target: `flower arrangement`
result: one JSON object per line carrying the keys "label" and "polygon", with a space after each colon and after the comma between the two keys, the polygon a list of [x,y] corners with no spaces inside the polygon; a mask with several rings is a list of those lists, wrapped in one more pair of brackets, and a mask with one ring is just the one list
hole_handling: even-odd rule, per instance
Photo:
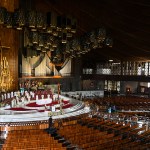
{"label": "flower arrangement", "polygon": [[36,89],[39,87],[43,87],[43,82],[42,81],[34,80],[30,81],[32,80],[27,80],[20,82],[19,86],[20,88],[29,89],[35,88]]}

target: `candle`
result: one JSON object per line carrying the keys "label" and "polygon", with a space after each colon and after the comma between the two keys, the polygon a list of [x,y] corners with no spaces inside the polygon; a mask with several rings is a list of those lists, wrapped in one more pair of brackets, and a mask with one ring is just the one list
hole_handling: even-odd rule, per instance
{"label": "candle", "polygon": [[6,61],[6,65],[8,68],[8,61]]}
{"label": "candle", "polygon": [[5,58],[3,56],[3,68],[5,68]]}
{"label": "candle", "polygon": [[6,68],[6,57],[4,57],[4,68]]}
{"label": "candle", "polygon": [[38,95],[36,95],[36,100],[38,100]]}
{"label": "candle", "polygon": [[60,84],[58,82],[58,100],[59,100],[60,88]]}

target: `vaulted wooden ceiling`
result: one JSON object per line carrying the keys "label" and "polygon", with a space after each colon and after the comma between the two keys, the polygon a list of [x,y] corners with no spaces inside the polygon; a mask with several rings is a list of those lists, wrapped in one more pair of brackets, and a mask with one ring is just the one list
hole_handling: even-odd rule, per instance
{"label": "vaulted wooden ceiling", "polygon": [[92,50],[88,53],[84,55],[83,59],[88,60],[92,60],[101,61],[111,59],[124,61],[128,60],[133,61],[146,61],[150,60],[150,41],[149,43],[150,37],[150,0],[43,0],[35,0],[36,6],[44,10],[52,10],[62,15],[67,14],[71,15],[77,19],[77,36],[80,36],[87,32],[99,27],[105,27],[108,35],[110,35],[113,39],[113,47],[111,48],[106,47]]}

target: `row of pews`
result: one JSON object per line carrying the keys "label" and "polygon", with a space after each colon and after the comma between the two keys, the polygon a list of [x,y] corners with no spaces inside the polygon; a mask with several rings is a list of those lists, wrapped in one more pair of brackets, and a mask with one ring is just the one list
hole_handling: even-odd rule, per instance
{"label": "row of pews", "polygon": [[48,121],[46,120],[42,120],[44,121],[33,121],[19,122],[9,122],[11,123],[5,122],[0,122],[0,131],[8,131],[21,130],[25,130],[40,129],[44,129],[48,128]]}
{"label": "row of pews", "polygon": [[118,110],[133,110],[133,111],[137,110],[141,110],[150,111],[150,99],[148,98],[141,97],[135,96],[113,96],[115,97],[110,97],[96,98],[96,97],[92,99],[87,99],[87,98],[82,101],[88,101],[90,103],[95,104],[99,106],[111,106],[115,105],[116,106]]}
{"label": "row of pews", "polygon": [[95,116],[90,118],[87,114],[79,116],[63,119],[58,120],[54,122],[53,126],[54,126],[58,134],[53,135],[43,129],[37,128],[33,125],[32,128],[27,128],[24,126],[19,130],[13,130],[9,131],[6,139],[1,149],[2,150],[82,150],[138,150],[148,150],[150,147],[150,130],[145,130],[145,126],[139,127],[138,124],[133,124],[121,122],[117,122],[112,120],[105,120],[104,118],[100,118]]}
{"label": "row of pews", "polygon": [[[108,110],[108,108],[115,106],[117,112],[121,112],[123,114],[132,115],[145,116],[150,117],[150,98],[141,97],[135,96],[113,96],[115,97],[110,97],[96,98],[96,97],[92,99],[86,99],[82,100],[86,103],[89,103],[90,106],[95,106],[94,108],[98,110],[100,112],[107,112]],[[150,122],[150,119],[149,120]]]}
{"label": "row of pews", "polygon": [[[145,131],[145,127],[139,128],[137,124],[132,126],[129,124],[117,123],[109,120],[105,120],[96,118],[85,118],[81,120],[78,120],[76,124],[62,126],[59,130],[59,134],[63,136],[64,137],[73,144],[78,146],[79,149],[94,150],[143,150],[147,150],[150,146],[150,131]],[[140,131],[142,133],[139,135]]]}
{"label": "row of pews", "polygon": [[66,148],[62,146],[62,143],[59,143],[57,139],[56,141],[51,135],[46,133],[44,130],[38,129],[30,129],[28,130],[18,130],[10,131],[8,134],[8,136],[1,150],[66,150]]}

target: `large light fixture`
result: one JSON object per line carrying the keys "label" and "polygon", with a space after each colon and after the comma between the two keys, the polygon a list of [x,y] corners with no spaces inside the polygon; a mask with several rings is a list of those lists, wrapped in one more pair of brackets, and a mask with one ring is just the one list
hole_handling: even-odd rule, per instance
{"label": "large light fixture", "polygon": [[[66,50],[66,45],[73,39],[74,35],[76,32],[76,19],[72,18],[69,16],[62,16],[58,15],[54,12],[51,12],[43,13],[32,10],[33,11],[27,11],[28,16],[27,19],[26,25],[23,27],[25,28],[24,32],[25,36],[23,37],[27,38],[23,41],[27,41],[24,44],[24,50],[29,51],[30,48],[34,51],[38,51],[38,53],[36,54],[43,53],[51,53],[50,58],[51,62],[57,66],[61,66],[66,58],[72,58],[68,56],[71,54],[65,52]],[[24,57],[34,57],[28,52],[26,56]]]}
{"label": "large light fixture", "polygon": [[5,28],[12,28],[13,26],[13,14],[14,13],[10,12],[7,11],[6,13],[4,25],[7,27]]}
{"label": "large light fixture", "polygon": [[17,9],[13,12],[8,12],[5,8],[1,7],[0,8],[0,24],[2,24],[8,28],[13,28],[19,30],[23,30],[25,39],[24,40],[24,50],[28,51],[23,53],[27,55],[24,57],[32,57],[40,54],[41,53],[52,53],[49,57],[52,63],[56,66],[61,66],[66,59],[68,59],[76,57],[80,57],[81,55],[86,53],[93,49],[105,47],[112,47],[113,43],[113,42],[112,38],[107,36],[106,29],[102,27],[91,31],[86,33],[82,36],[78,38],[74,38],[75,36],[77,25],[77,20],[74,18],[68,15],[64,16],[59,15],[54,12],[49,12],[45,13],[32,9],[29,10]]}
{"label": "large light fixture", "polygon": [[5,22],[5,16],[7,11],[6,8],[2,7],[0,7],[0,24],[4,24]]}
{"label": "large light fixture", "polygon": [[14,23],[14,27],[18,30],[22,30],[24,25],[26,24],[26,22],[25,13],[23,9],[16,9],[14,12],[14,17],[13,15]]}

